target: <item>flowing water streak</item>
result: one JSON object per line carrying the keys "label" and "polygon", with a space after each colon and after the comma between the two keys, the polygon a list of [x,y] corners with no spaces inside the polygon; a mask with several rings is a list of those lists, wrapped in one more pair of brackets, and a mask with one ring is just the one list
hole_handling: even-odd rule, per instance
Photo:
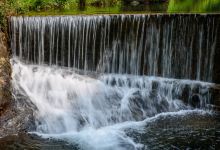
{"label": "flowing water streak", "polygon": [[94,71],[106,73],[123,73],[137,75],[146,75],[200,80],[212,82],[214,62],[216,47],[218,28],[218,22],[217,17],[208,15],[117,15],[103,15],[99,16],[64,16],[42,17],[11,17],[11,45],[14,55],[27,62],[37,64],[45,64],[66,66],[76,68],[87,71]]}

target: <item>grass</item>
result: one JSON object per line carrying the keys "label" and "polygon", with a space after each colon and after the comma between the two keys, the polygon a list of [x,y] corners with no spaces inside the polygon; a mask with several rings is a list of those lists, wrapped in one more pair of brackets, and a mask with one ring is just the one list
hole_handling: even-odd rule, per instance
{"label": "grass", "polygon": [[[0,29],[6,29],[6,20],[7,16],[16,15],[21,15],[23,14],[28,15],[32,15],[65,14],[88,14],[107,13],[111,13],[118,14],[127,10],[121,10],[123,5],[122,2],[124,0],[85,0],[85,7],[80,9],[79,4],[79,0],[0,0]],[[197,13],[220,12],[220,0],[168,0],[166,9],[161,11],[165,13]],[[151,5],[147,6],[149,10],[144,9],[138,13],[150,13],[151,9],[155,6]],[[136,13],[133,8],[137,6],[130,6],[128,11],[125,13]],[[160,1],[162,2],[165,0],[151,0],[156,2]],[[151,10],[154,12],[161,12],[159,11]],[[83,9],[85,11],[79,11]]]}
{"label": "grass", "polygon": [[[9,5],[13,6],[14,9],[20,14],[30,11],[39,11],[51,9],[76,9],[79,3],[79,0],[9,0]],[[121,0],[85,0],[87,6],[88,5],[96,4],[100,6],[114,5],[119,4],[117,3]]]}
{"label": "grass", "polygon": [[[65,10],[64,13],[67,10],[70,10],[76,13],[77,13],[79,2],[79,0],[0,0],[0,29],[2,29],[6,28],[6,17],[12,15],[31,14],[35,14],[32,12],[39,12],[39,13],[48,11],[49,9],[49,12],[57,12],[61,10]],[[103,9],[103,11],[105,10],[104,6],[112,6],[110,9],[113,11],[117,11],[120,3],[120,0],[86,0],[86,5],[88,5],[89,12],[91,13],[95,12],[95,8],[90,7],[93,5],[98,6],[100,7],[97,9]]]}
{"label": "grass", "polygon": [[78,9],[70,9],[58,10],[42,11],[39,12],[31,11],[23,15],[32,16],[38,15],[40,16],[55,15],[59,14],[60,15],[84,15],[101,14],[117,14],[121,13],[120,8],[120,6],[115,5],[117,6],[103,7],[98,7],[98,8],[96,7],[88,6],[84,9],[86,10],[81,10],[77,8]]}

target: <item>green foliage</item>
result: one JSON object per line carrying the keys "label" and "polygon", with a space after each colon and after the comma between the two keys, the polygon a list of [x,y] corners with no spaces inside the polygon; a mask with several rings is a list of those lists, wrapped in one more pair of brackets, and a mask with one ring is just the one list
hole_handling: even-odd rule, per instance
{"label": "green foliage", "polygon": [[0,9],[0,30],[3,26],[4,27],[5,24],[4,13],[1,7]]}
{"label": "green foliage", "polygon": [[[6,24],[6,16],[14,15],[19,14],[26,14],[30,12],[42,12],[53,11],[62,10],[77,13],[78,10],[79,0],[0,0],[0,26],[5,28]],[[167,5],[168,3],[168,8],[167,12],[170,13],[192,13],[196,12],[196,13],[200,12],[204,13],[209,12],[220,12],[220,0],[168,0]],[[97,11],[101,12],[105,12],[106,10],[107,9],[114,12],[115,13],[119,13],[121,8],[121,2],[124,0],[85,0],[86,4],[86,13],[96,13]],[[164,0],[149,0],[152,1],[156,2],[163,1],[164,3]],[[83,13],[85,12],[81,12],[79,13]],[[151,8],[153,7],[152,5]]]}
{"label": "green foliage", "polygon": [[64,8],[68,5],[73,4],[71,3],[76,3],[77,0],[7,0],[6,3],[11,7],[9,8],[19,14],[25,13],[29,11],[37,11],[51,9]]}
{"label": "green foliage", "polygon": [[118,5],[119,4],[121,0],[87,0],[87,2],[86,0],[87,4],[99,6],[109,6]]}
{"label": "green foliage", "polygon": [[64,4],[68,1],[66,0],[55,0],[55,1],[58,5],[58,6],[62,7],[66,5]]}
{"label": "green foliage", "polygon": [[[8,15],[25,14],[31,11],[44,11],[62,9],[66,9],[77,10],[78,8],[78,6],[79,0],[0,0],[0,27],[5,27],[6,25],[6,16]],[[86,0],[86,5],[92,6],[90,5],[99,6],[110,6],[118,4],[118,2],[121,0]]]}
{"label": "green foliage", "polygon": [[5,5],[5,3],[0,1],[0,30],[4,30],[6,28],[6,24],[7,20],[6,22],[6,16],[5,16],[7,9],[8,11],[7,5]]}
{"label": "green foliage", "polygon": [[170,0],[168,10],[168,12],[172,13],[184,12],[198,12],[202,13],[213,12],[220,12],[220,0]]}

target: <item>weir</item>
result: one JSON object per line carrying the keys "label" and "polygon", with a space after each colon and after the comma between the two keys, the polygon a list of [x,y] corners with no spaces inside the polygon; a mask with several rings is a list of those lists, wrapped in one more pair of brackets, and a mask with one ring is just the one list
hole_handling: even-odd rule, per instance
{"label": "weir", "polygon": [[220,34],[219,15],[183,15],[115,15],[85,16],[64,16],[42,17],[12,17],[10,21],[11,45],[13,55],[18,57],[25,62],[37,64],[45,64],[71,67],[87,71],[93,71],[101,73],[114,73],[140,75],[157,76],[173,78],[199,80],[211,82],[219,82],[219,54],[218,50],[220,47],[220,39],[218,35]]}
{"label": "weir", "polygon": [[177,121],[195,123],[191,120],[199,120],[205,116],[212,116],[214,105],[219,103],[215,101],[218,97],[216,88],[219,78],[220,19],[220,15],[161,15],[117,15],[71,16],[23,17],[10,17],[10,34],[12,54],[11,64],[13,68],[12,80],[14,100],[20,110],[30,107],[33,113],[29,115],[33,126],[34,133],[45,138],[51,137],[57,139],[66,140],[78,148],[88,150],[104,150],[114,149],[118,150],[137,149],[148,149],[145,143],[141,143],[141,139],[133,137],[135,132],[142,138],[146,136],[148,127],[156,125],[160,126],[160,122],[168,122],[176,125]]}

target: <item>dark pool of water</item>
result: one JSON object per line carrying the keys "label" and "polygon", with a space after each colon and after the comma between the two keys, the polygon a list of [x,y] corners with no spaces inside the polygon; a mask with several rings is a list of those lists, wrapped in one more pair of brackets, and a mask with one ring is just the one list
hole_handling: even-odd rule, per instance
{"label": "dark pool of water", "polygon": [[[174,150],[183,149],[210,149],[217,150],[220,146],[220,121],[218,116],[214,115],[196,115],[192,114],[192,115],[183,116],[183,117],[177,116],[179,117],[171,116],[161,117],[147,124],[144,131],[142,133],[138,133],[132,130],[128,130],[127,134],[134,139],[135,142],[145,145],[142,149],[150,149],[154,150],[159,149],[176,149]],[[25,133],[20,133],[16,135],[11,135],[0,139],[0,149],[42,149],[49,150],[47,149],[60,150],[64,150],[79,149],[77,145],[73,145],[64,141],[59,141],[51,139],[43,139],[38,136]]]}
{"label": "dark pool of water", "polygon": [[145,133],[141,136],[137,136],[138,141],[146,145],[145,149],[201,149],[211,149],[215,150],[219,148],[220,146],[220,124],[219,117],[218,117],[190,115],[182,118],[182,117],[178,118],[172,117],[166,118],[162,118],[151,124],[146,127]]}

